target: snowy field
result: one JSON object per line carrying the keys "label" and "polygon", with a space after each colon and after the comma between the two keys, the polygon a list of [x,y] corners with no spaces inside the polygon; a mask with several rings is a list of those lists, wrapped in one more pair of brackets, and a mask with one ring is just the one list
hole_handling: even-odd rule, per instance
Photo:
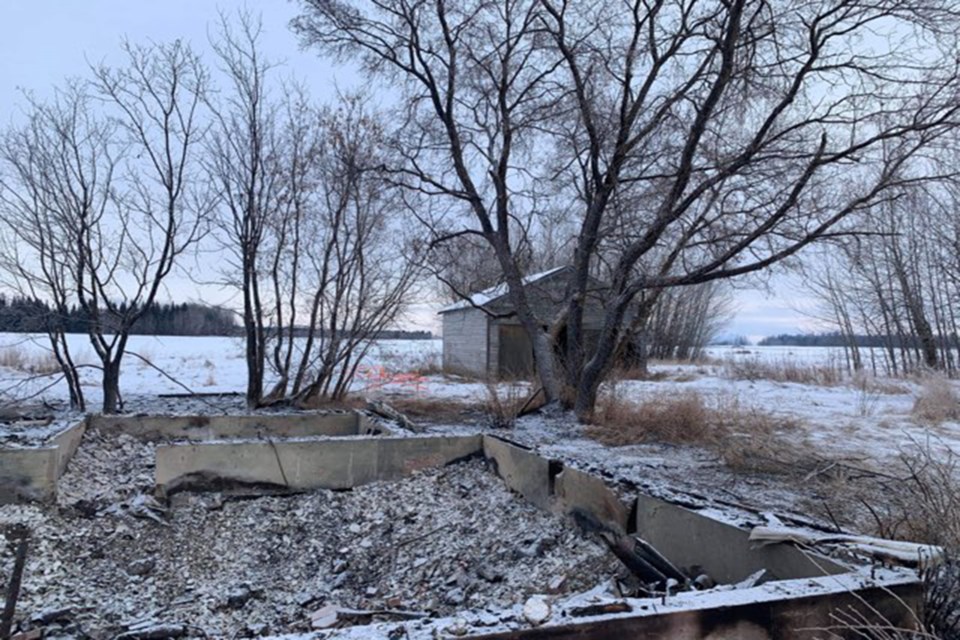
{"label": "snowy field", "polygon": [[[809,347],[718,347],[709,349],[705,364],[654,363],[651,380],[623,380],[616,383],[616,393],[635,401],[692,390],[717,401],[792,419],[799,427],[792,436],[799,443],[828,453],[835,458],[877,461],[897,456],[903,449],[923,445],[960,452],[960,425],[954,422],[927,424],[912,415],[913,405],[926,384],[923,380],[839,376],[845,362],[842,349]],[[242,392],[246,381],[241,338],[132,336],[122,372],[120,388],[129,407],[141,411],[155,395],[187,392],[212,393]],[[368,396],[407,396],[465,402],[484,402],[489,392],[485,384],[440,374],[441,340],[387,340],[374,345],[353,385],[356,392]],[[0,361],[15,366],[0,366],[0,392],[5,402],[27,395],[57,406],[66,402],[66,387],[55,378],[29,372],[39,370],[50,355],[41,335],[0,334]],[[824,371],[834,378],[827,384],[788,382],[763,376],[766,370]],[[101,398],[97,370],[91,366],[82,370],[88,405],[95,410]],[[97,360],[84,335],[72,335],[70,344],[78,361],[92,366]]]}

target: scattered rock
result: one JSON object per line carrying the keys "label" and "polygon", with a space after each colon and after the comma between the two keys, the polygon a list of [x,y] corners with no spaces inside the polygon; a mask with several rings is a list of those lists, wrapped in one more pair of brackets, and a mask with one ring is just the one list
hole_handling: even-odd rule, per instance
{"label": "scattered rock", "polygon": [[156,566],[156,561],[150,558],[137,560],[130,563],[127,568],[127,573],[136,576],[145,576],[153,572]]}
{"label": "scattered rock", "polygon": [[457,637],[464,636],[470,631],[470,627],[465,619],[461,618],[457,618],[448,626],[443,630],[444,632]]}
{"label": "scattered rock", "polygon": [[550,618],[552,611],[549,603],[543,595],[533,595],[524,603],[523,610],[523,617],[532,625],[538,626],[546,622]]}
{"label": "scattered rock", "polygon": [[486,564],[482,564],[477,571],[477,575],[481,578],[489,582],[494,583],[502,582],[505,576],[502,570],[492,567]]}
{"label": "scattered rock", "polygon": [[269,626],[264,623],[251,623],[246,626],[245,632],[248,637],[260,637],[269,635]]}
{"label": "scattered rock", "polygon": [[453,606],[458,606],[464,603],[465,598],[464,591],[459,588],[455,588],[446,592],[442,598],[443,603]]}
{"label": "scattered rock", "polygon": [[232,590],[227,594],[226,598],[225,607],[232,609],[242,609],[246,604],[255,594],[248,586],[242,585]]}
{"label": "scattered rock", "polygon": [[336,625],[338,621],[338,607],[335,605],[327,605],[310,614],[311,627],[314,629],[325,629],[330,628]]}

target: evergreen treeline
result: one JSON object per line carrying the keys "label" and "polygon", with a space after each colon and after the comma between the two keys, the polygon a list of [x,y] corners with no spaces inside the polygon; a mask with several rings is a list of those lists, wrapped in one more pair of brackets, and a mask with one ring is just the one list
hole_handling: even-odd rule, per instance
{"label": "evergreen treeline", "polygon": [[[133,326],[131,333],[145,335],[217,336],[237,334],[237,326],[234,322],[232,312],[226,309],[190,303],[172,304],[151,304]],[[22,297],[8,298],[0,293],[0,332],[40,333],[47,331],[48,327],[62,325],[65,333],[87,333],[88,315],[76,305],[64,314],[59,314],[44,301]],[[119,309],[122,314],[127,309],[120,304]],[[109,317],[105,324],[110,327]]]}
{"label": "evergreen treeline", "polygon": [[[239,335],[239,328],[234,322],[232,312],[222,308],[190,303],[172,304],[152,304],[133,326],[131,334],[148,335],[216,336]],[[31,333],[41,333],[47,331],[48,326],[54,326],[62,322],[66,333],[86,333],[87,317],[83,309],[72,307],[63,319],[45,302],[24,297],[8,298],[0,292],[0,332]],[[382,330],[373,335],[373,339],[433,339],[433,334],[429,331]],[[307,335],[306,327],[297,327],[294,332],[295,336]],[[119,305],[120,313],[127,311],[123,305]],[[325,331],[319,331],[318,335],[327,335]]]}
{"label": "evergreen treeline", "polygon": [[[892,344],[897,348],[914,348],[920,343],[919,338],[914,336],[855,335],[848,336],[839,331],[812,334],[783,334],[765,337],[758,342],[758,346],[787,346],[810,347],[849,347],[852,341],[857,347],[866,348],[886,348]],[[940,339],[940,342],[950,343],[955,342],[955,337],[951,336],[945,341]]]}

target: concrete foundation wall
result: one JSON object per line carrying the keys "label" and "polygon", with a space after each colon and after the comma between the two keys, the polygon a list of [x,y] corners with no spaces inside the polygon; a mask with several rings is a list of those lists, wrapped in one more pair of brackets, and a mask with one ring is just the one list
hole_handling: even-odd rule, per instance
{"label": "concrete foundation wall", "polygon": [[548,510],[551,505],[551,482],[549,461],[531,451],[492,436],[483,436],[483,452],[485,457],[507,486],[541,509]]}
{"label": "concrete foundation wall", "polygon": [[630,507],[598,477],[570,468],[565,468],[554,478],[554,490],[555,494],[554,511],[572,515],[577,513],[586,514],[595,521],[609,529],[622,534],[629,532],[629,523]]}
{"label": "concrete foundation wall", "polygon": [[648,542],[678,566],[688,568],[698,565],[719,583],[735,583],[764,568],[767,572],[766,580],[781,580],[807,578],[846,573],[850,568],[828,558],[784,544],[755,547],[749,541],[749,531],[686,508],[642,494],[625,501],[599,477],[555,463],[553,470],[548,460],[514,443],[487,435],[483,441],[483,453],[507,486],[540,507],[562,514],[586,517],[594,523],[620,533],[633,533]]}
{"label": "concrete foundation wall", "polygon": [[57,482],[79,445],[86,427],[86,422],[82,421],[66,428],[52,438],[46,446],[33,448],[18,448],[0,449],[0,504],[6,504],[32,500],[41,500],[52,499],[56,494]]}
{"label": "concrete foundation wall", "polygon": [[814,577],[845,572],[850,569],[822,556],[807,553],[789,545],[781,544],[752,548],[748,531],[682,507],[649,496],[638,495],[635,528],[638,535],[675,563],[685,567],[699,565],[719,583],[733,583],[744,579],[760,569],[766,569],[770,579],[778,580]]}
{"label": "concrete foundation wall", "polygon": [[283,438],[364,435],[370,433],[383,433],[383,429],[374,426],[359,412],[339,412],[335,413],[287,414],[235,416],[94,416],[90,418],[91,426],[107,432],[122,432],[142,440],[155,440],[172,439],[199,441],[223,439],[250,439],[260,437]]}
{"label": "concrete foundation wall", "polygon": [[216,479],[254,484],[271,484],[297,489],[323,488],[344,489],[379,480],[394,480],[420,469],[438,466],[479,453],[482,448],[481,436],[459,437],[340,439],[301,441],[179,444],[158,446],[156,450],[156,482],[160,490],[169,492],[197,478]]}
{"label": "concrete foundation wall", "polygon": [[783,596],[773,600],[706,606],[675,611],[651,605],[647,611],[573,623],[500,633],[469,636],[474,640],[604,640],[616,638],[654,640],[813,640],[825,638],[863,638],[859,631],[837,629],[833,613],[840,611],[849,614],[854,609],[860,612],[867,621],[909,629],[916,628],[915,612],[920,605],[921,593],[918,583],[888,587],[870,587],[847,591],[839,590],[815,596],[791,596],[786,585]]}

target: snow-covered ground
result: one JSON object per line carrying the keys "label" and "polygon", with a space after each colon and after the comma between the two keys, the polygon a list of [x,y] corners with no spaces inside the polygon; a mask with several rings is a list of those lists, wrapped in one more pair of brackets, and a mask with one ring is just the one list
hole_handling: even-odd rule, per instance
{"label": "snow-covered ground", "polygon": [[[806,384],[743,376],[754,369],[777,368],[840,370],[844,364],[842,349],[807,347],[711,347],[706,364],[661,363],[652,365],[653,380],[620,380],[616,389],[622,396],[636,400],[691,390],[718,401],[793,419],[799,427],[791,437],[837,458],[880,461],[918,443],[960,452],[960,427],[957,423],[925,424],[910,414],[915,401],[923,389],[923,381],[861,377],[827,385]],[[145,400],[158,394],[186,392],[223,393],[244,391],[246,372],[241,338],[209,337],[132,336],[122,372],[121,389],[130,409],[143,410]],[[365,395],[406,395],[455,401],[476,402],[485,400],[489,391],[484,383],[433,373],[419,376],[418,371],[438,371],[441,360],[441,340],[384,340],[372,346],[353,387]],[[0,333],[0,362],[20,359],[23,363],[17,368],[0,366],[0,393],[5,400],[33,395],[49,403],[61,404],[66,402],[66,388],[62,382],[48,386],[57,379],[24,371],[43,361],[49,351],[42,336]],[[86,367],[82,372],[88,404],[95,409],[101,399],[96,368]],[[72,350],[79,362],[92,365],[97,361],[84,335],[71,335]]]}
{"label": "snow-covered ground", "polygon": [[[457,495],[484,496],[485,504],[509,516],[502,522],[476,515],[473,505],[453,500],[450,509],[469,514],[468,522],[488,522],[481,542],[455,534],[458,547],[448,540],[428,545],[438,561],[411,556],[412,568],[442,566],[428,581],[401,571],[397,585],[377,582],[360,571],[359,553],[381,553],[385,533],[378,527],[397,525],[398,546],[456,526],[425,511],[415,521],[389,509],[414,510],[416,497],[429,496],[430,507],[446,508],[431,492],[445,472],[432,472],[404,486],[380,485],[340,495],[329,492],[224,503],[208,496],[185,497],[171,508],[181,526],[155,531],[155,521],[98,517],[101,512],[111,514],[152,485],[153,446],[126,436],[109,436],[90,429],[61,483],[56,506],[8,505],[0,509],[0,523],[26,523],[40,533],[41,544],[28,571],[23,602],[38,610],[91,599],[100,608],[78,608],[74,623],[101,619],[107,610],[118,628],[169,618],[221,631],[249,623],[249,633],[294,631],[307,628],[305,612],[315,609],[312,588],[331,590],[313,580],[315,559],[351,555],[349,570],[359,577],[355,586],[331,568],[330,587],[338,580],[357,592],[343,592],[348,604],[399,600],[404,606],[437,608],[430,602],[404,599],[412,585],[428,584],[431,597],[453,594],[459,601],[456,564],[468,556],[461,548],[481,549],[486,562],[496,554],[483,546],[490,532],[517,525],[517,517],[486,494],[486,471],[473,462],[476,479],[462,466],[448,476]],[[711,448],[655,442],[612,448],[585,436],[585,428],[568,414],[529,415],[503,436],[536,449],[541,456],[593,474],[629,495],[637,492],[702,507],[713,517],[744,527],[781,522],[796,525],[827,521],[817,507],[837,485],[819,471],[841,462],[857,468],[882,467],[903,450],[923,445],[960,452],[960,424],[926,424],[912,416],[915,399],[925,391],[926,380],[837,377],[843,353],[832,348],[712,348],[703,363],[653,363],[648,378],[615,380],[603,390],[637,402],[694,392],[713,405],[766,413],[794,426],[779,435],[813,457],[814,473],[803,467],[783,473],[739,473]],[[157,394],[242,392],[246,379],[241,339],[135,336],[121,376],[127,411],[195,413],[200,400],[157,400]],[[411,396],[448,403],[482,403],[489,398],[487,384],[439,374],[441,341],[383,341],[373,346],[354,388],[364,396]],[[38,337],[0,333],[0,376],[0,409],[17,394],[62,407],[66,401],[65,385],[37,374],[46,361],[45,345]],[[517,585],[498,579],[476,611],[407,625],[411,638],[435,637],[434,632],[465,633],[464,629],[506,630],[520,624],[529,589],[553,577],[553,569],[544,578]],[[65,559],[83,554],[92,557],[98,579],[127,588],[122,598],[75,587],[90,581],[88,570]],[[396,637],[396,623],[331,630],[331,638]],[[445,412],[450,423],[429,425],[433,433],[477,432],[478,424],[465,424],[457,412]],[[734,589],[708,595],[711,603],[727,605],[768,596]],[[278,544],[262,550],[270,565],[262,573],[250,564],[260,556],[247,552],[250,540],[275,539]],[[190,557],[191,572],[183,596],[155,610],[182,586],[181,575],[168,569],[184,557]],[[286,573],[276,587],[275,549],[291,553],[299,575]],[[96,369],[84,368],[84,384],[92,410],[100,400]],[[84,336],[71,336],[74,351],[85,364],[96,362]],[[795,376],[823,369],[824,384],[780,381]],[[207,410],[242,410],[241,398],[215,401]],[[571,534],[569,546],[579,558],[586,542]],[[512,559],[515,574],[535,576],[535,570]],[[534,513],[518,527],[529,537],[534,517],[548,516]],[[854,513],[840,516],[844,526],[860,524]],[[341,526],[356,511],[366,517]],[[556,524],[543,520],[552,538]],[[114,545],[104,557],[102,540]],[[686,602],[681,593],[669,606]],[[205,527],[216,534],[195,536]],[[299,544],[301,533],[314,542]],[[319,634],[288,636],[306,640]],[[440,613],[457,610],[453,603]]]}

